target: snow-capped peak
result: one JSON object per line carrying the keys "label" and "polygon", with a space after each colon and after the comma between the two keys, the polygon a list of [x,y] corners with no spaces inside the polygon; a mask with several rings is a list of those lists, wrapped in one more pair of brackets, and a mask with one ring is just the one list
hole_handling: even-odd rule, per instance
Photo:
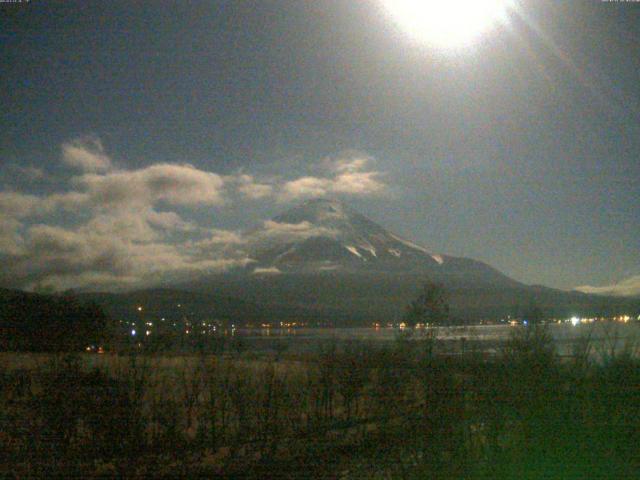
{"label": "snow-capped peak", "polygon": [[[308,201],[277,216],[272,220],[264,223],[263,228],[255,230],[250,234],[253,251],[251,256],[257,260],[256,268],[276,267],[281,270],[302,269],[307,270],[348,269],[375,268],[382,269],[403,270],[417,268],[426,264],[436,266],[443,264],[444,260],[442,256],[433,254],[424,248],[387,231],[381,226],[337,200],[317,199]],[[269,228],[278,230],[278,235],[270,235]]]}

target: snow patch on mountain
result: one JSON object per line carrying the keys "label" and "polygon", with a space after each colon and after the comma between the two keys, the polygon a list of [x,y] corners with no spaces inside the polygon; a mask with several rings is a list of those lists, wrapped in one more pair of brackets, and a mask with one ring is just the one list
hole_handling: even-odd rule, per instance
{"label": "snow patch on mountain", "polygon": [[260,274],[267,274],[271,275],[275,274],[279,274],[283,273],[276,267],[258,267],[253,270],[253,274],[259,275]]}
{"label": "snow patch on mountain", "polygon": [[431,256],[438,264],[442,265],[444,262],[444,260],[442,256],[440,255],[431,255]]}
{"label": "snow patch on mountain", "polygon": [[397,236],[395,234],[389,233],[390,236],[401,243],[413,249],[415,249],[427,254],[431,253],[426,249],[414,243]]}
{"label": "snow patch on mountain", "polygon": [[369,245],[360,245],[359,247],[364,250],[369,252],[373,257],[377,257],[377,254],[375,249],[372,245],[368,244]]}

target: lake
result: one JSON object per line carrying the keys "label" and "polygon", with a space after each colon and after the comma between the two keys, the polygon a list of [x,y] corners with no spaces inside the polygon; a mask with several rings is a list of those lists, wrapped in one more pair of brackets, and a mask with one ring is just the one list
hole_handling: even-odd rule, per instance
{"label": "lake", "polygon": [[[273,328],[269,329],[237,330],[235,334],[240,335],[259,350],[271,348],[275,342],[286,340],[290,351],[305,351],[325,341],[336,340],[340,343],[355,340],[373,342],[392,342],[400,335],[409,331],[388,327],[380,328],[356,327],[354,328]],[[640,322],[632,321],[627,323],[617,322],[598,322],[573,325],[569,323],[550,324],[546,326],[556,345],[556,352],[562,356],[572,355],[577,344],[588,339],[590,342],[592,355],[601,356],[606,353],[619,352],[628,349],[635,355],[639,355],[640,345]],[[504,343],[520,330],[528,327],[504,325],[487,325],[440,327],[434,330],[444,350],[453,353],[472,348],[487,353],[496,353]],[[412,336],[417,339],[423,338],[430,329],[417,329]]]}

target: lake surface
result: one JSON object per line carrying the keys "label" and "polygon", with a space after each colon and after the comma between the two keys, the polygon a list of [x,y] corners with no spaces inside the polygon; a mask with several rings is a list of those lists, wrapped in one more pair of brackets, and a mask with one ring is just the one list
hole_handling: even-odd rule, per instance
{"label": "lake surface", "polygon": [[[592,355],[601,355],[613,352],[618,353],[628,348],[635,355],[640,354],[640,322],[634,321],[628,323],[614,322],[601,322],[573,325],[569,323],[550,324],[546,326],[555,343],[557,353],[561,355],[571,355],[578,344],[583,341],[589,340]],[[352,340],[379,342],[391,342],[406,331],[398,328],[297,328],[293,329],[281,328],[246,330],[239,330],[236,334],[241,335],[255,345],[269,348],[269,344],[286,339],[290,350],[307,350],[317,344],[334,339],[340,342]],[[445,349],[454,353],[472,347],[484,352],[493,353],[497,352],[502,344],[527,327],[506,325],[479,325],[459,327],[439,327],[434,330]],[[419,339],[425,336],[429,329],[418,329],[413,333],[413,338]]]}

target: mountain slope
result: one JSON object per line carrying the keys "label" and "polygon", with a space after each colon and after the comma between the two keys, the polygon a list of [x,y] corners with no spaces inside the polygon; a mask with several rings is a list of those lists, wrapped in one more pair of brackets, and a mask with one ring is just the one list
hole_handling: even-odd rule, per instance
{"label": "mountain slope", "polygon": [[367,273],[419,272],[441,281],[469,282],[515,286],[519,284],[486,264],[470,259],[437,254],[398,236],[338,201],[322,199],[308,201],[274,218],[262,227],[248,233],[251,255],[256,261],[250,268],[256,273],[318,273],[322,272]]}

